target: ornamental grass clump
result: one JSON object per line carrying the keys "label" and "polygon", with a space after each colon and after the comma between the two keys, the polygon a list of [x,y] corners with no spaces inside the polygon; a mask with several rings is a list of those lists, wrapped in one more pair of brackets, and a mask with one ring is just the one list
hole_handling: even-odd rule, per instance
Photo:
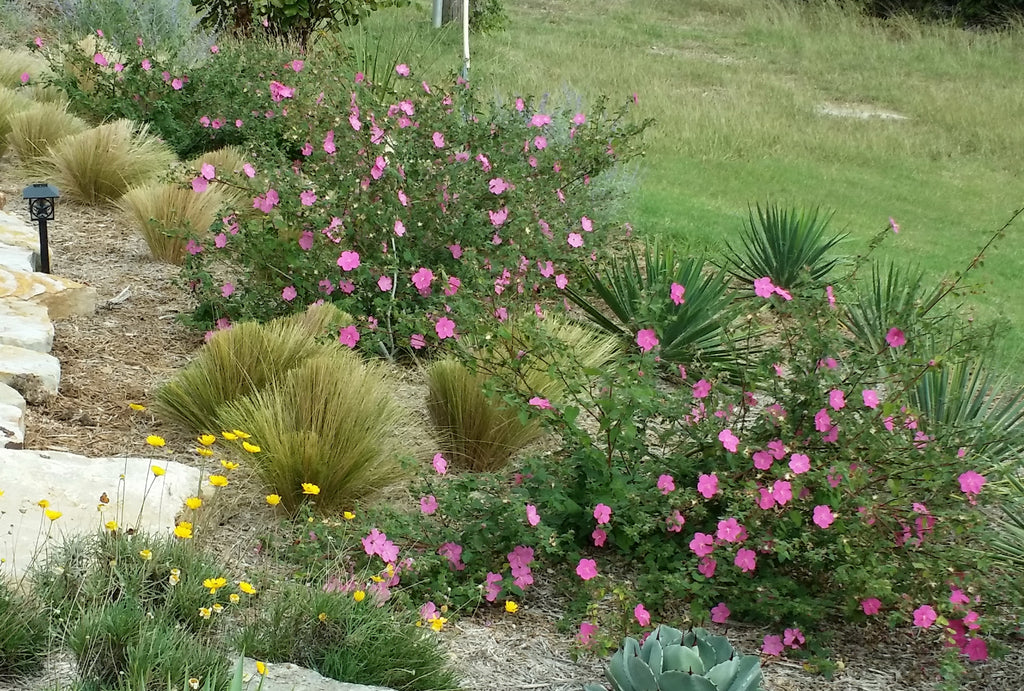
{"label": "ornamental grass clump", "polygon": [[11,131],[10,118],[18,113],[32,107],[33,102],[17,91],[0,86],[0,156],[4,155],[8,147],[9,136]]}
{"label": "ornamental grass clump", "polygon": [[323,348],[316,356],[301,363],[272,385],[225,406],[217,415],[221,426],[227,429],[245,429],[258,443],[262,451],[252,457],[256,471],[270,491],[281,497],[280,504],[293,513],[305,499],[303,484],[319,487],[314,499],[318,508],[325,510],[340,509],[397,481],[402,475],[400,458],[408,449],[409,417],[393,398],[392,389],[381,366],[364,363],[358,355],[341,346]]}
{"label": "ornamental grass clump", "polygon": [[244,322],[215,333],[194,359],[156,391],[154,409],[159,415],[185,426],[193,433],[209,432],[218,419],[221,406],[254,392],[282,378],[288,370],[324,351],[315,338],[324,335],[325,329],[350,321],[350,317],[330,304],[311,308],[306,313],[264,324]]}
{"label": "ornamental grass clump", "polygon": [[130,186],[145,183],[168,169],[174,161],[173,153],[155,137],[151,135],[147,125],[139,125],[127,120],[117,120],[60,140],[51,149],[49,154],[39,159],[32,172],[48,178],[57,185],[64,195],[81,202],[93,204],[116,200],[127,192]]}
{"label": "ornamental grass clump", "polygon": [[88,126],[83,120],[69,113],[63,105],[48,103],[40,103],[9,116],[8,123],[10,130],[7,139],[9,145],[16,152],[23,162],[28,162],[46,155],[51,147],[66,137],[76,135],[86,130]]}
{"label": "ornamental grass clump", "polygon": [[5,48],[0,48],[0,87],[5,87],[13,89],[34,81],[38,81],[40,76],[46,71],[46,64],[36,56],[24,50],[13,50]]}
{"label": "ornamental grass clump", "polygon": [[0,578],[0,681],[6,682],[40,671],[48,648],[48,621],[39,608],[25,596],[16,591],[5,581]]}
{"label": "ornamental grass clump", "polygon": [[218,212],[228,200],[220,185],[211,187],[199,195],[191,190],[172,183],[156,182],[130,189],[117,203],[118,207],[127,214],[144,239],[154,259],[178,265],[182,263],[189,237],[193,235],[205,235],[218,216]]}

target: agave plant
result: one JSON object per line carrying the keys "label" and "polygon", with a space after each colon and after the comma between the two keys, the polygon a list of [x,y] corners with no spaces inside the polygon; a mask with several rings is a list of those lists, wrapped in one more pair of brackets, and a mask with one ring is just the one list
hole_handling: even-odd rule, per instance
{"label": "agave plant", "polygon": [[827,230],[832,213],[821,215],[818,209],[809,210],[785,209],[771,203],[763,208],[759,205],[749,211],[749,218],[737,248],[727,242],[726,249],[730,275],[749,287],[756,279],[769,276],[774,284],[791,291],[820,281],[836,267],[841,258],[832,255],[833,250],[846,236],[845,232],[828,236]]}
{"label": "agave plant", "polygon": [[[701,628],[693,629],[684,633],[667,625],[660,625],[647,637],[642,646],[633,638],[626,638],[621,649],[613,655],[606,671],[606,676],[614,691],[755,691],[761,688],[762,674],[758,656],[738,654],[725,637],[714,635]],[[584,691],[605,691],[604,687],[596,684],[584,685]]]}
{"label": "agave plant", "polygon": [[[727,329],[738,314],[729,291],[726,274],[722,271],[709,271],[708,263],[701,257],[680,258],[672,248],[658,243],[645,245],[642,268],[636,252],[632,249],[625,258],[612,260],[599,270],[587,266],[583,268],[585,289],[567,288],[567,295],[602,330],[631,342],[640,329],[654,328],[660,343],[660,357],[666,361],[689,364],[694,361],[729,363],[736,360],[737,352],[728,344]],[[670,299],[669,290],[673,282],[685,287],[684,301],[680,304]],[[592,301],[591,293],[604,307]]]}

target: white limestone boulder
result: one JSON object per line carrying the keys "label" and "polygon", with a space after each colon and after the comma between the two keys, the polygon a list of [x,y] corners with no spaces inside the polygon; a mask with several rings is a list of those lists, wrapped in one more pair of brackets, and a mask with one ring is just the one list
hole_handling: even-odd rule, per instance
{"label": "white limestone boulder", "polygon": [[11,345],[48,354],[53,347],[54,329],[46,307],[38,304],[21,300],[0,298],[0,345]]}
{"label": "white limestone boulder", "polygon": [[32,403],[39,402],[57,394],[60,380],[60,364],[58,359],[49,354],[9,345],[0,345],[0,383],[6,384],[20,392],[25,399]]}
{"label": "white limestone boulder", "polygon": [[[183,510],[185,499],[196,494],[200,486],[200,470],[170,460],[138,458],[90,458],[68,453],[49,451],[0,449],[0,564],[0,574],[17,579],[26,572],[34,558],[65,538],[102,529],[106,521],[115,520],[123,528],[133,528],[154,533],[170,533],[174,528],[176,515]],[[38,503],[44,499],[49,502],[49,508],[62,514],[56,521],[49,521]],[[157,478],[151,471],[152,465],[164,469],[165,473]],[[100,502],[104,493],[109,500],[107,504]]]}
{"label": "white limestone boulder", "polygon": [[257,671],[255,659],[245,658],[243,666],[243,680],[247,680],[252,686],[259,685],[262,691],[293,691],[301,689],[303,691],[392,691],[384,687],[347,683],[324,677],[315,671],[307,669],[291,663],[266,663],[266,675],[261,679]]}
{"label": "white limestone boulder", "polygon": [[[0,243],[8,246],[25,248],[34,252],[37,257],[40,249],[39,242],[38,229],[9,211],[0,211]],[[25,213],[27,217],[27,205]]]}
{"label": "white limestone boulder", "polygon": [[39,270],[38,261],[38,254],[31,249],[22,247],[11,246],[0,242],[0,267],[8,269],[26,272],[32,272]]}
{"label": "white limestone boulder", "polygon": [[28,301],[47,307],[51,320],[63,319],[71,315],[91,314],[95,311],[97,298],[95,289],[68,279],[51,274],[19,271],[0,268],[0,298],[10,298]]}

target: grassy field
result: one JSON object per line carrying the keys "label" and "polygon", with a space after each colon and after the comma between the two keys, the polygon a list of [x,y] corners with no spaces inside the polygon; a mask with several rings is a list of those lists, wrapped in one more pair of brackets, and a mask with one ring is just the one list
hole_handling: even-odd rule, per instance
{"label": "grassy field", "polygon": [[[1000,34],[981,34],[905,21],[873,23],[834,8],[808,9],[801,3],[774,3],[757,0],[604,0],[599,6],[584,0],[506,0],[512,24],[504,33],[472,38],[471,80],[484,95],[579,95],[588,103],[605,93],[616,103],[638,94],[637,116],[655,118],[631,211],[636,228],[698,247],[717,245],[740,230],[749,204],[765,200],[835,209],[834,226],[862,240],[884,227],[892,215],[903,230],[883,247],[886,254],[920,264],[935,279],[964,267],[991,231],[1000,226],[1024,201],[1020,156],[1024,151],[1024,30]],[[1018,223],[973,278],[980,290],[968,300],[980,318],[1008,320],[1002,355],[1015,363],[1024,362],[1024,294],[1017,279],[1024,273],[1024,223]],[[361,31],[370,41],[381,35],[425,56],[435,72],[458,67],[461,55],[461,32],[449,29],[437,37],[429,28],[429,3],[420,0],[407,8],[377,12]],[[905,116],[906,120],[825,116],[818,108],[826,104],[887,110]],[[855,241],[846,249],[855,254],[862,246]]]}

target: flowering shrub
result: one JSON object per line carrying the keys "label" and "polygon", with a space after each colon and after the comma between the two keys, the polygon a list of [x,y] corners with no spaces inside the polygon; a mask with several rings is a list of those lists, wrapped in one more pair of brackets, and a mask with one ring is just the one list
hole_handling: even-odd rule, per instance
{"label": "flowering shrub", "polygon": [[[228,216],[213,236],[196,237],[183,274],[199,303],[195,318],[211,325],[215,320],[264,319],[300,309],[317,300],[333,301],[358,319],[338,335],[343,344],[389,354],[416,351],[455,338],[479,324],[499,324],[519,303],[542,313],[544,301],[559,298],[572,268],[601,252],[615,232],[594,212],[587,186],[591,178],[636,153],[632,142],[647,124],[627,125],[624,112],[561,115],[527,111],[521,99],[511,112],[482,109],[463,84],[448,88],[415,81],[408,66],[399,65],[395,92],[378,90],[358,74],[341,102],[317,95],[309,115],[290,121],[284,138],[296,145],[296,161],[274,150],[262,150],[248,170],[252,205]],[[269,95],[280,107],[309,94],[291,84],[271,81]]]}

